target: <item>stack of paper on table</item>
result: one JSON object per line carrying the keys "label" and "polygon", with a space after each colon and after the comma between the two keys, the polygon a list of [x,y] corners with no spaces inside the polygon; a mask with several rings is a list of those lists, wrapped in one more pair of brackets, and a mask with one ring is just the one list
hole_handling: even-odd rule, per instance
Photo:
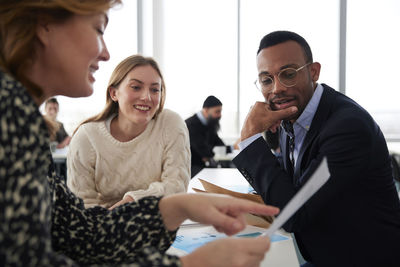
{"label": "stack of paper on table", "polygon": [[[264,203],[260,195],[256,194],[248,193],[242,193],[230,190],[227,189],[201,179],[199,179],[203,186],[206,191],[195,188],[192,189],[196,192],[209,193],[213,193],[229,195],[235,197],[250,200],[255,202],[264,204]],[[257,215],[247,214],[246,219],[247,224],[259,227],[265,228],[269,227],[273,220],[273,216],[261,216]]]}
{"label": "stack of paper on table", "polygon": [[[326,157],[324,157],[319,165],[315,171],[312,175],[296,194],[288,203],[280,213],[276,220],[275,220],[271,227],[272,217],[262,217],[268,222],[268,226],[261,226],[259,227],[264,227],[269,228],[265,234],[271,237],[275,231],[281,227],[304,203],[326,183],[330,176],[330,174]],[[263,201],[259,195],[247,194],[240,193],[228,190],[210,183],[203,180],[199,179],[207,192],[214,193],[225,194],[240,198],[251,200],[256,202],[263,203]],[[252,225],[260,226],[258,225],[254,224],[251,220],[247,223]],[[193,188],[196,192],[202,191],[203,193],[204,191]]]}
{"label": "stack of paper on table", "polygon": [[[310,178],[284,208],[268,229],[259,228],[254,226],[248,225],[245,230],[235,235],[237,237],[255,237],[261,235],[266,235],[270,237],[272,244],[267,256],[260,265],[263,266],[299,266],[295,251],[291,237],[279,229],[283,224],[288,219],[316,192],[326,183],[330,176],[326,157],[322,159],[321,164]],[[181,256],[191,252],[197,248],[207,243],[220,238],[226,237],[225,235],[217,232],[212,226],[199,224],[193,221],[187,220],[182,225],[178,231],[176,239],[172,246],[168,249],[167,253],[174,255]],[[260,196],[251,194],[241,193],[225,189],[208,182],[199,179],[203,185],[206,191],[193,188],[194,191],[199,192],[221,193],[241,198],[250,199],[262,203]]]}
{"label": "stack of paper on table", "polygon": [[[193,226],[189,225],[183,225],[179,230],[176,238],[169,251],[170,254],[179,255],[184,255],[190,253],[199,247],[207,243],[218,239],[227,237],[225,234],[217,232],[212,226],[202,225]],[[266,229],[253,226],[247,226],[245,230],[235,235],[235,237],[245,238],[256,237],[262,235]],[[276,233],[270,237],[271,242],[277,242],[291,239],[291,237],[280,233]]]}

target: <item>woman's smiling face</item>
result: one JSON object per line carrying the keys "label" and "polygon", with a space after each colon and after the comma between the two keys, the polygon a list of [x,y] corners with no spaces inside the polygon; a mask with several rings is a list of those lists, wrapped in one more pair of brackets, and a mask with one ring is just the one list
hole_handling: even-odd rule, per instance
{"label": "woman's smiling face", "polygon": [[154,116],[159,107],[161,96],[161,85],[162,83],[161,78],[156,70],[151,65],[137,66],[129,72],[120,84],[118,88],[110,88],[110,94],[113,100],[118,102],[119,108],[118,115],[121,119],[122,117],[139,126],[145,126]]}
{"label": "woman's smiling face", "polygon": [[103,33],[106,27],[108,20],[107,15],[103,13],[92,15],[74,15],[63,23],[50,23],[39,26],[38,31],[38,37],[42,45],[40,51],[38,58],[38,63],[45,71],[46,79],[41,78],[37,83],[42,87],[46,95],[63,95],[73,97],[79,97],[88,96],[93,93],[94,73],[99,67],[99,62],[108,60],[110,56],[103,39]]}

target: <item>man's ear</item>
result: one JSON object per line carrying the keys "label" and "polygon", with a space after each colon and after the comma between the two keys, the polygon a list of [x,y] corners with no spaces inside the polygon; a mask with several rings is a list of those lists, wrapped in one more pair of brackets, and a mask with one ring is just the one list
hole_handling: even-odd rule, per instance
{"label": "man's ear", "polygon": [[210,110],[206,107],[203,107],[202,109],[202,113],[205,118],[207,118],[208,114],[208,110]]}
{"label": "man's ear", "polygon": [[319,62],[313,62],[310,66],[310,70],[312,81],[314,82],[318,81],[320,73],[321,65]]}

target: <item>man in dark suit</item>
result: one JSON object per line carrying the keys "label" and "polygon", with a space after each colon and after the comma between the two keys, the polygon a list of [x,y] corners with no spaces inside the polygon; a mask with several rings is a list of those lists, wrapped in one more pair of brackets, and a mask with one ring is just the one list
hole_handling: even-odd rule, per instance
{"label": "man in dark suit", "polygon": [[[262,39],[257,55],[257,65],[259,76],[256,83],[264,95],[265,102],[257,102],[249,112],[241,132],[240,154],[233,160],[236,166],[254,188],[264,199],[265,203],[283,208],[309,178],[321,161],[323,157],[327,157],[331,177],[326,184],[307,201],[284,226],[285,231],[294,232],[301,254],[308,261],[305,266],[400,266],[400,258],[395,251],[400,251],[400,202],[398,198],[392,176],[389,154],[383,134],[370,115],[354,101],[324,84],[317,84],[320,71],[320,64],[313,61],[311,50],[304,38],[292,32],[281,31],[268,34]],[[274,129],[281,124],[280,140],[282,156],[281,163],[276,159],[259,133],[269,129]]]}
{"label": "man in dark suit", "polygon": [[[214,154],[213,149],[216,146],[225,146],[224,143],[218,135],[218,131],[220,127],[219,123],[222,112],[222,102],[214,96],[209,95],[204,102],[202,110],[185,120],[189,131],[191,155],[191,177],[195,176],[199,171],[205,167],[216,167],[216,163],[213,159]],[[226,152],[228,153],[232,150],[230,146],[226,146]]]}

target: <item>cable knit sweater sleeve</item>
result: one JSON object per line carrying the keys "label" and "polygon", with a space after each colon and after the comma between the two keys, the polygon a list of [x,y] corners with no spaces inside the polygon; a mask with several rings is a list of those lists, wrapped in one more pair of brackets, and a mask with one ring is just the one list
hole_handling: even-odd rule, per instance
{"label": "cable knit sweater sleeve", "polygon": [[154,131],[159,131],[161,134],[161,143],[162,151],[154,151],[154,153],[161,153],[162,157],[162,167],[160,181],[156,181],[150,184],[148,188],[143,190],[130,191],[125,194],[130,196],[137,200],[147,196],[157,196],[168,195],[187,191],[188,184],[190,180],[190,146],[188,130],[182,118],[176,113],[170,110],[165,109],[159,116],[155,122]]}
{"label": "cable knit sweater sleeve", "polygon": [[86,125],[82,125],[74,135],[70,143],[69,148],[67,162],[68,169],[67,180],[68,187],[79,197],[83,199],[86,208],[99,205],[99,194],[96,189],[95,180],[95,152],[92,143],[86,133],[85,129]]}

